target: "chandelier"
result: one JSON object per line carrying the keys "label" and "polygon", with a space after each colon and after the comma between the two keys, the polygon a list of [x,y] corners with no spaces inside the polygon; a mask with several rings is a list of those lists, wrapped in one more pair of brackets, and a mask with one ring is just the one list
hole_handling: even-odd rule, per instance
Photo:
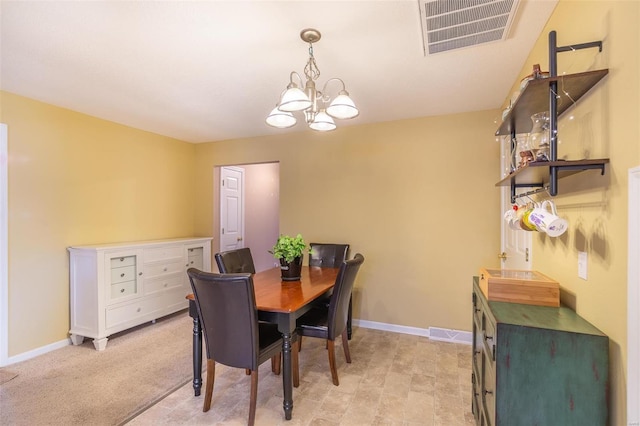
{"label": "chandelier", "polygon": [[[286,128],[294,126],[297,120],[292,112],[303,111],[306,122],[311,129],[319,131],[329,131],[335,129],[336,125],[333,119],[348,119],[356,117],[359,112],[345,88],[344,81],[338,78],[331,78],[324,85],[322,91],[316,90],[316,81],[320,75],[320,71],[316,64],[313,52],[313,43],[319,41],[321,37],[320,31],[313,29],[303,29],[300,34],[302,40],[309,43],[309,58],[304,69],[306,80],[303,91],[301,87],[303,82],[301,76],[293,70],[290,75],[290,81],[286,89],[282,94],[280,101],[265,120],[268,125],[278,128]],[[327,85],[332,82],[339,82],[342,88],[333,99],[326,93]],[[298,85],[294,80],[294,75],[299,81]]]}

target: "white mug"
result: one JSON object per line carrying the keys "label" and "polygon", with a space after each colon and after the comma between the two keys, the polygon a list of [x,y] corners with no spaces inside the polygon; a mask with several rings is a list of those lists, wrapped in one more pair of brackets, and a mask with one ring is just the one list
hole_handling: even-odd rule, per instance
{"label": "white mug", "polygon": [[568,221],[558,216],[556,210],[554,203],[549,200],[545,200],[540,207],[535,208],[528,216],[528,221],[536,227],[538,231],[547,233],[551,237],[557,237],[563,234],[568,228]]}
{"label": "white mug", "polygon": [[519,214],[520,210],[516,210],[512,209],[507,210],[504,215],[504,218],[510,228],[514,230],[522,230],[522,228],[520,222],[521,217],[520,219],[521,214]]}

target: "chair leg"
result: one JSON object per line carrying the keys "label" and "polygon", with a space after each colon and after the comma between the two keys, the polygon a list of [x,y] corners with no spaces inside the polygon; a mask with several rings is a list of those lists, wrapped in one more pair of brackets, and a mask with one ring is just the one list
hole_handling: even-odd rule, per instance
{"label": "chair leg", "polygon": [[257,390],[258,382],[258,371],[254,369],[251,373],[251,382],[250,405],[249,417],[248,426],[254,426],[256,413]]}
{"label": "chair leg", "polygon": [[207,359],[206,377],[205,392],[205,397],[204,401],[203,412],[209,411],[211,404],[215,373],[215,361],[211,359]]}
{"label": "chair leg", "polygon": [[281,369],[281,354],[279,353],[271,358],[271,364],[272,372],[276,375],[280,375]]}
{"label": "chair leg", "polygon": [[302,347],[302,336],[299,335],[298,338],[297,347],[299,352],[301,351]]}
{"label": "chair leg", "polygon": [[[294,344],[292,348],[292,379],[294,387],[299,387],[299,356],[298,345]],[[301,339],[301,336],[298,336],[298,339]]]}
{"label": "chair leg", "polygon": [[352,297],[351,295],[349,302],[348,314],[347,319],[347,323],[348,339],[351,340],[352,336]]}
{"label": "chair leg", "polygon": [[351,359],[350,352],[348,344],[348,331],[345,329],[342,334],[342,338],[343,348],[345,355],[346,361],[347,363],[351,363]]}
{"label": "chair leg", "polygon": [[328,350],[329,362],[332,378],[333,383],[335,386],[339,386],[339,382],[336,365],[335,348],[335,341],[331,340],[327,340]]}

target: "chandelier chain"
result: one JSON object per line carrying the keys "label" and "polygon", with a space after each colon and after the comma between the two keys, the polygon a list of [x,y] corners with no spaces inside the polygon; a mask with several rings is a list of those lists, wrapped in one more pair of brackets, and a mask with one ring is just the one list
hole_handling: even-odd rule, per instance
{"label": "chandelier chain", "polygon": [[316,64],[314,55],[313,54],[313,47],[312,43],[309,43],[309,59],[304,69],[304,74],[308,80],[317,80],[320,76],[320,71]]}

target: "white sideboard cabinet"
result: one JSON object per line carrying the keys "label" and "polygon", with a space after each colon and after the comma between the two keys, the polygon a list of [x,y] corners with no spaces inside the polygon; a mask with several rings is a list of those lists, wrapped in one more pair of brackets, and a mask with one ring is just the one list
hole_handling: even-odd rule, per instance
{"label": "white sideboard cabinet", "polygon": [[96,350],[104,350],[110,335],[189,307],[185,297],[191,290],[186,270],[191,267],[211,272],[211,237],[200,238],[190,238],[68,247],[70,258],[70,337],[74,345],[80,345],[85,337],[92,338]]}

